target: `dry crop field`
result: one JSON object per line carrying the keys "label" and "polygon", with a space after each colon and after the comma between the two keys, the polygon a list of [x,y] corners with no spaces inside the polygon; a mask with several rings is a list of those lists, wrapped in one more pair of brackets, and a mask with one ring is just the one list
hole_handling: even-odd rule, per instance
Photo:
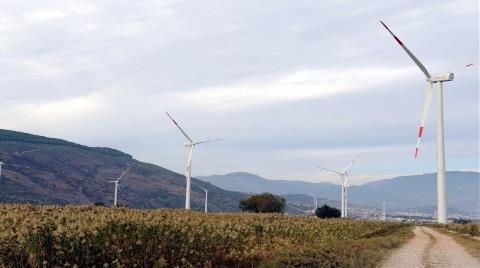
{"label": "dry crop field", "polygon": [[209,214],[180,210],[163,209],[153,210],[143,210],[89,206],[56,206],[0,205],[0,267],[177,267],[297,267],[301,266],[316,267],[373,267],[382,259],[388,251],[399,246],[411,236],[410,226],[398,223],[345,220],[324,220],[308,217],[289,216],[278,214],[216,213]]}

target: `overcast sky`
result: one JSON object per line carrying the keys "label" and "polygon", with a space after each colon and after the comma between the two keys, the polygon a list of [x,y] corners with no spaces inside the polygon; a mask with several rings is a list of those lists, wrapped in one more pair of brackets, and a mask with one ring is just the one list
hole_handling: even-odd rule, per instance
{"label": "overcast sky", "polygon": [[[455,1],[180,1],[7,1],[0,1],[0,128],[10,129],[64,139],[87,145],[117,148],[141,160],[183,173],[186,160],[185,139],[163,113],[169,111],[195,141],[214,138],[226,139],[218,142],[200,145],[195,148],[192,171],[194,176],[243,171],[258,174],[273,179],[289,179],[336,182],[337,178],[319,170],[316,166],[323,165],[333,169],[342,169],[353,156],[360,155],[358,163],[352,170],[351,184],[401,175],[435,172],[435,96],[432,104],[419,159],[413,157],[426,87],[425,77],[378,21],[382,18],[432,73],[455,72],[455,80],[444,85],[445,134],[447,170],[479,170],[479,8],[477,0]],[[465,69],[470,62],[476,65]]]}

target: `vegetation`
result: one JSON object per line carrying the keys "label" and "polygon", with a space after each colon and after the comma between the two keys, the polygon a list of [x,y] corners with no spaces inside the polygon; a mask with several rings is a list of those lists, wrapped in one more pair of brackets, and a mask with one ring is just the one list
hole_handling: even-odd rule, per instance
{"label": "vegetation", "polygon": [[270,193],[262,193],[264,194],[254,195],[249,197],[241,200],[239,204],[239,208],[243,211],[253,212],[258,213],[279,213],[284,211],[285,205],[285,199],[281,197],[274,195]]}
{"label": "vegetation", "polygon": [[[470,254],[472,256],[475,258],[480,259],[480,242],[478,237],[472,237],[471,235],[464,233],[460,233],[447,228],[443,228],[447,225],[441,226],[443,225],[436,225],[437,229],[438,229],[443,233],[450,236],[458,243],[464,247]],[[475,224],[470,224],[473,225]]]}
{"label": "vegetation", "polygon": [[320,218],[339,218],[341,214],[341,211],[337,209],[324,204],[323,206],[316,209],[315,211],[315,215]]}
{"label": "vegetation", "polygon": [[434,227],[441,229],[452,231],[457,233],[464,234],[472,236],[480,236],[480,224],[467,223],[463,224],[456,223],[452,223],[450,224],[434,224]]}
{"label": "vegetation", "polygon": [[163,209],[146,211],[123,208],[110,208],[98,206],[44,206],[38,207],[27,205],[0,205],[0,267],[148,267],[313,267],[372,267],[380,261],[387,250],[398,246],[411,235],[407,225],[398,223],[340,220],[324,220],[306,217],[295,217],[278,214],[210,214],[177,210],[167,210]]}
{"label": "vegetation", "polygon": [[454,220],[453,218],[453,223],[464,224],[472,223],[472,220],[468,219],[459,218],[455,218]]}

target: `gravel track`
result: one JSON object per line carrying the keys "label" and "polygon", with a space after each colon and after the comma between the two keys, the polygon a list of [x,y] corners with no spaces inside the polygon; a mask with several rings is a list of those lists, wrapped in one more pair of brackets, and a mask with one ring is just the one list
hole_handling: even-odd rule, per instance
{"label": "gravel track", "polygon": [[467,253],[464,248],[457,243],[450,237],[446,235],[427,227],[415,227],[414,232],[415,236],[402,247],[391,255],[383,264],[382,267],[389,268],[405,268],[424,267],[428,268],[433,267],[444,267],[453,268],[457,267],[462,268],[476,268],[480,267],[480,260],[474,258]]}

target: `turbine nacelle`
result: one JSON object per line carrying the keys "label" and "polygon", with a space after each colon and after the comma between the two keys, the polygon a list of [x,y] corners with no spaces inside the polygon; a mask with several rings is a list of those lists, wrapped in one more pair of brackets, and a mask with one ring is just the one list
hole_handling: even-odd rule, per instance
{"label": "turbine nacelle", "polygon": [[454,78],[454,73],[448,72],[450,73],[441,74],[437,75],[433,75],[428,79],[426,80],[433,83],[442,82],[452,81]]}

